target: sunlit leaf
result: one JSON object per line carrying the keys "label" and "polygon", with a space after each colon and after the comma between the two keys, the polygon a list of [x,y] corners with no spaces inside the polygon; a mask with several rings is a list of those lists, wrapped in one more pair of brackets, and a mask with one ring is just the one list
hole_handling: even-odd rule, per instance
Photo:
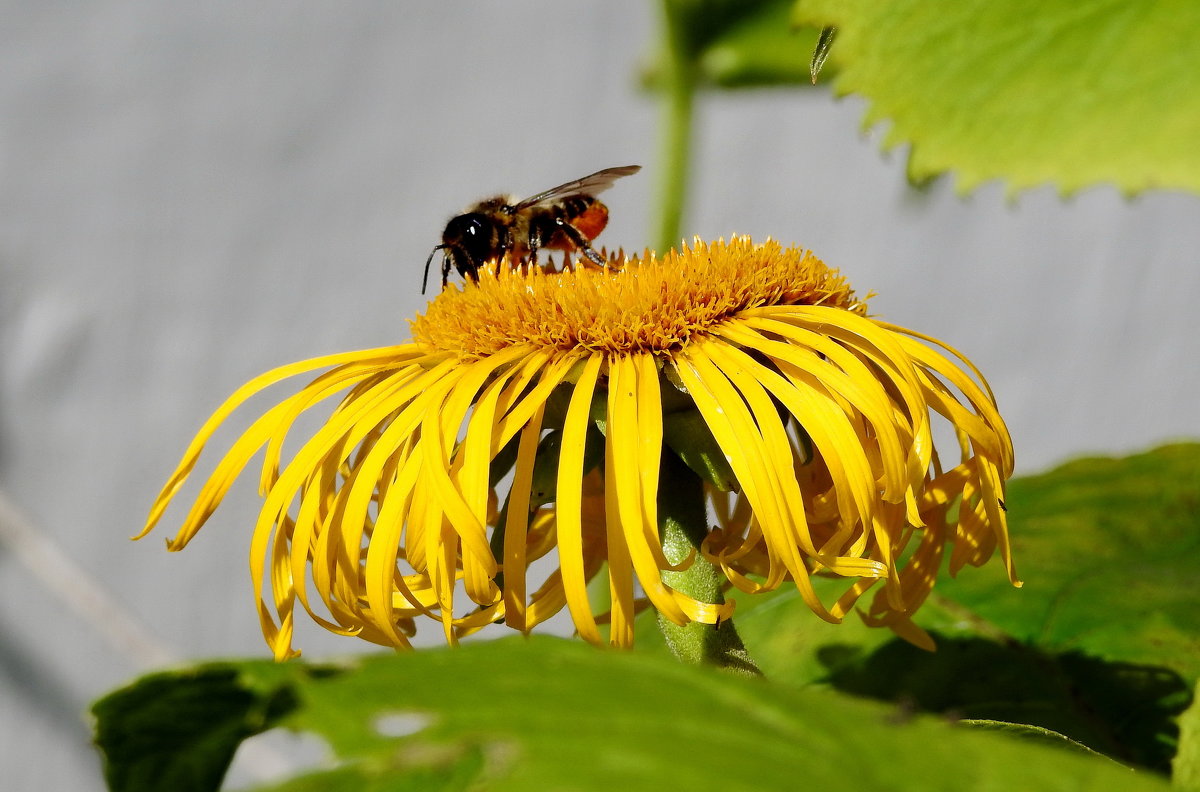
{"label": "sunlit leaf", "polygon": [[1150,189],[1200,190],[1200,92],[1196,88],[1200,65],[1200,4],[1190,0],[1158,0],[1154,2],[1043,0],[937,2],[933,0],[800,0],[798,18],[814,26],[836,25],[839,33],[828,62],[838,68],[837,91],[864,95],[870,102],[866,123],[888,120],[887,145],[910,144],[909,175],[918,182],[951,170],[961,191],[968,191],[990,179],[1003,179],[1012,191],[1050,181],[1065,193],[1106,181],[1129,193]]}
{"label": "sunlit leaf", "polygon": [[1200,559],[1200,444],[1178,444],[1123,458],[1098,457],[1076,460],[1042,475],[1020,478],[1011,483],[1007,504],[1015,558],[1025,587],[1013,590],[995,568],[967,569],[938,589],[1014,638],[1053,652],[1080,651],[1088,655],[1128,663],[1162,666],[1180,674],[1190,684],[1200,677],[1200,617],[1196,589]]}
{"label": "sunlit leaf", "polygon": [[[770,597],[742,597],[735,620],[749,650],[770,679],[801,684],[825,683],[854,694],[907,703],[922,711],[1032,725],[1057,732],[1120,761],[1167,771],[1175,750],[1176,718],[1188,702],[1190,687],[1200,670],[1200,617],[1194,607],[1194,577],[1200,566],[1200,445],[1177,445],[1123,459],[1082,459],[1045,474],[1012,481],[1007,500],[1014,552],[1025,587],[1013,589],[999,564],[964,569],[955,580],[946,576],[915,619],[937,639],[938,652],[929,654],[849,616],[843,625],[830,625],[815,618],[793,590]],[[818,580],[818,589],[829,602],[845,587],[844,581]]]}
{"label": "sunlit leaf", "polygon": [[[335,766],[271,788],[279,791],[453,789],[523,790],[700,789],[792,789],[802,778],[804,787],[825,790],[1075,790],[1079,789],[1166,790],[1166,784],[1152,776],[1133,774],[1105,760],[912,715],[904,710],[821,691],[736,677],[647,654],[601,651],[572,640],[514,638],[456,648],[367,657],[337,673],[309,674],[299,662],[280,668],[263,663],[223,664],[156,677],[160,685],[178,688],[176,700],[202,694],[208,677],[237,678],[243,693],[261,705],[283,694],[296,704],[279,723],[323,737],[339,759]],[[102,729],[123,729],[140,708],[155,713],[141,718],[139,729],[150,729],[172,717],[141,694],[138,683],[109,697],[122,705],[98,710]],[[116,790],[204,787],[112,786]],[[129,757],[108,755],[109,766]]]}

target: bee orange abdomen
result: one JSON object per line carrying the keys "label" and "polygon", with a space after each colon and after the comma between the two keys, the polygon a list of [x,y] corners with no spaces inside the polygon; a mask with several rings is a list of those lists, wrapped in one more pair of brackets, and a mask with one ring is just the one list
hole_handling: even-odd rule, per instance
{"label": "bee orange abdomen", "polygon": [[609,216],[608,208],[599,201],[593,200],[586,210],[569,222],[585,237],[590,241],[594,239],[603,231],[607,224]]}

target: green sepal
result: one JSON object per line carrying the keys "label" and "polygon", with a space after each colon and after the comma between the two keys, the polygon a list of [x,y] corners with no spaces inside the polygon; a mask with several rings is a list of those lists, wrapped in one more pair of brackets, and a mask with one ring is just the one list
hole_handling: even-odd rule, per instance
{"label": "green sepal", "polygon": [[[534,464],[531,487],[530,509],[535,510],[546,504],[556,502],[558,469],[561,450],[562,431],[556,429],[547,434],[539,443]],[[603,460],[604,450],[603,436],[592,423],[588,428],[585,444],[583,471],[585,475],[600,465]]]}
{"label": "green sepal", "polygon": [[695,409],[664,414],[664,442],[690,469],[719,491],[740,491],[740,486],[724,452],[720,447],[700,412]]}
{"label": "green sepal", "polygon": [[489,486],[495,488],[499,483],[512,469],[515,464],[518,452],[520,434],[516,433],[510,440],[497,454],[492,460],[489,466]]}

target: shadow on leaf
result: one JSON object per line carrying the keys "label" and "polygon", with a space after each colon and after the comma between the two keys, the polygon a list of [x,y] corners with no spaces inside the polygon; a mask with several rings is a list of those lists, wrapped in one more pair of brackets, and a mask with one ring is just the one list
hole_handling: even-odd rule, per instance
{"label": "shadow on leaf", "polygon": [[930,654],[897,639],[866,655],[854,646],[835,644],[818,650],[818,659],[828,671],[826,681],[836,689],[855,695],[896,702],[919,711],[942,714],[955,719],[981,719],[1033,725],[1057,732],[1117,761],[1168,773],[1178,736],[1175,718],[1190,704],[1191,692],[1181,676],[1166,668],[1103,661],[1075,651],[1053,655],[1016,642],[1003,644],[982,639],[936,636],[938,651]]}

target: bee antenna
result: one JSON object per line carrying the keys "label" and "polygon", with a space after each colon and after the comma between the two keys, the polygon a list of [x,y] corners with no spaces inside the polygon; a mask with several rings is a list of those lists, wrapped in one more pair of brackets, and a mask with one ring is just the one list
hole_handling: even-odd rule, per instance
{"label": "bee antenna", "polygon": [[432,260],[438,250],[444,250],[448,245],[442,244],[434,247],[426,261],[423,278],[421,294],[424,295],[426,291],[429,268]]}

